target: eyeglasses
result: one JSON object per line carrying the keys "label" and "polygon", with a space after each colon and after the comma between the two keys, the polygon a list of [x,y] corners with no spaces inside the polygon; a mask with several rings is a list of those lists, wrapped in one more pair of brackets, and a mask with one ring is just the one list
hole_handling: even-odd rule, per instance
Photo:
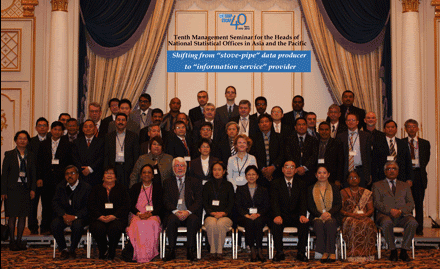
{"label": "eyeglasses", "polygon": [[355,119],[346,119],[346,122],[354,122],[358,120]]}
{"label": "eyeglasses", "polygon": [[116,174],[113,172],[107,171],[105,172],[104,173],[104,174],[108,175],[112,175]]}
{"label": "eyeglasses", "polygon": [[349,179],[359,179],[359,177],[355,176],[353,177],[349,177]]}
{"label": "eyeglasses", "polygon": [[46,124],[38,124],[37,127],[40,128],[44,127],[48,127],[48,125]]}
{"label": "eyeglasses", "polygon": [[146,100],[143,100],[139,101],[139,103],[149,103],[151,101]]}
{"label": "eyeglasses", "polygon": [[177,168],[180,167],[182,168],[185,167],[187,166],[184,164],[177,164],[173,166]]}
{"label": "eyeglasses", "polygon": [[395,167],[389,167],[391,168],[387,168],[384,170],[389,171],[396,171],[399,169]]}
{"label": "eyeglasses", "polygon": [[180,129],[184,129],[187,127],[182,126],[179,126],[175,127],[175,129],[180,130]]}
{"label": "eyeglasses", "polygon": [[202,131],[212,131],[212,129],[210,128],[201,128]]}
{"label": "eyeglasses", "polygon": [[75,175],[79,173],[76,172],[66,172],[65,175],[67,176],[71,175]]}
{"label": "eyeglasses", "polygon": [[285,169],[295,169],[296,167],[292,165],[290,166],[284,166]]}

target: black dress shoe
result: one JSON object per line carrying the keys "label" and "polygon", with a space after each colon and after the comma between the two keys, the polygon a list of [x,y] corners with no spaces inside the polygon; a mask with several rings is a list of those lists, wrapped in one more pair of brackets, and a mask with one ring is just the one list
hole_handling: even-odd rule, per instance
{"label": "black dress shoe", "polygon": [[423,236],[423,229],[419,230],[421,229],[417,229],[416,231],[416,235]]}
{"label": "black dress shoe", "polygon": [[390,261],[396,261],[398,260],[398,256],[397,249],[393,249],[395,250],[391,250],[390,259],[389,257]]}
{"label": "black dress shoe", "polygon": [[306,255],[304,255],[306,254],[302,252],[298,252],[297,256],[297,260],[304,262],[308,262],[308,259]]}
{"label": "black dress shoe", "polygon": [[266,262],[266,258],[264,256],[262,252],[262,249],[260,248],[259,247],[257,255],[257,259],[262,262]]}
{"label": "black dress shoe", "polygon": [[409,256],[408,257],[407,250],[405,249],[401,249],[399,258],[403,261],[406,262],[412,261],[411,260]]}
{"label": "black dress shoe", "polygon": [[20,250],[16,242],[17,241],[11,240],[9,243],[9,249],[12,251],[18,251]]}
{"label": "black dress shoe", "polygon": [[188,248],[187,251],[187,259],[191,261],[197,261],[197,257],[196,252],[194,248]]}
{"label": "black dress shoe", "polygon": [[273,260],[274,262],[278,262],[280,261],[285,260],[285,254],[283,252],[279,253],[277,252],[275,256],[274,255]]}
{"label": "black dress shoe", "polygon": [[103,251],[105,250],[101,251],[100,249],[99,254],[99,259],[103,260],[107,259],[108,255],[108,251],[107,250]]}
{"label": "black dress shoe", "polygon": [[71,251],[70,253],[69,251],[70,259],[76,259],[77,255],[76,257],[76,252],[75,251]]}
{"label": "black dress shoe", "polygon": [[60,260],[65,260],[69,258],[69,252],[67,250],[63,250],[61,251]]}
{"label": "black dress shoe", "polygon": [[255,247],[251,247],[250,261],[252,262],[256,262],[257,260],[257,253]]}
{"label": "black dress shoe", "polygon": [[21,242],[17,242],[17,247],[18,247],[20,251],[27,250],[27,241],[19,241]]}
{"label": "black dress shoe", "polygon": [[166,261],[170,261],[175,259],[176,257],[175,250],[173,249],[171,249],[167,251],[164,259],[162,260]]}

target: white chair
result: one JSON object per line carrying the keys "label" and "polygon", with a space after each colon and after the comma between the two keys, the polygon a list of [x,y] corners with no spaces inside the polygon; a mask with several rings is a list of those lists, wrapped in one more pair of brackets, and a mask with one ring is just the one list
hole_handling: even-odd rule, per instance
{"label": "white chair", "polygon": [[[205,231],[206,233],[206,228],[203,224],[200,230],[196,235],[197,241],[197,258],[200,259],[201,259],[202,243],[202,231]],[[229,233],[231,230],[232,234],[232,249],[234,249],[235,240],[234,231],[234,230],[231,226],[228,231]]]}
{"label": "white chair", "polygon": [[[378,229],[377,238],[377,245],[378,259],[381,259],[381,251],[382,231],[379,227]],[[393,233],[396,234],[402,234],[402,236],[404,232],[404,228],[398,227],[394,227],[393,229]],[[415,240],[413,237],[411,244],[412,253],[412,257],[414,260],[415,256]],[[396,241],[399,239],[395,238],[395,242]],[[388,245],[386,243],[386,245],[388,249]],[[403,237],[399,237],[402,238],[403,241]]]}
{"label": "white chair", "polygon": [[[238,232],[246,233],[245,232],[245,228],[240,226],[238,226],[236,230],[233,233],[233,242],[235,242],[235,246],[233,243],[233,259],[237,259],[238,253]],[[268,226],[265,226],[263,229],[263,233],[268,232],[268,245],[269,259],[271,259],[271,243],[270,243],[272,239],[271,240],[272,236],[270,230]],[[235,235],[235,240],[234,238]]]}
{"label": "white chair", "polygon": [[[165,256],[166,240],[166,228],[164,228],[162,232],[160,234],[160,257],[162,260]],[[177,233],[187,233],[187,227],[178,227]],[[196,248],[198,252],[199,246],[199,239],[198,241],[199,236],[201,237],[201,235],[199,235],[200,232],[199,230],[196,235]]]}
{"label": "white chair", "polygon": [[[342,234],[340,227],[339,226],[337,231],[339,236],[339,244],[341,255],[341,259],[345,259],[345,258],[344,248],[346,248],[345,243],[343,239]],[[310,250],[312,247],[313,243],[313,239],[311,236],[311,232],[313,232],[313,226],[309,227],[309,230],[307,244],[308,242],[307,251],[307,257],[310,257]],[[335,252],[337,258],[338,256],[338,247],[336,244],[336,254]],[[335,243],[338,244],[338,241]]]}
{"label": "white chair", "polygon": [[[273,259],[274,253],[274,243],[273,236],[271,233],[269,240],[269,259]],[[283,231],[283,235],[284,233],[291,234],[296,234],[298,233],[298,229],[295,227],[285,227]],[[308,249],[309,247],[307,244],[306,249],[306,254],[309,259],[309,253]]]}
{"label": "white chair", "polygon": [[[84,229],[84,230],[88,231],[86,233],[86,248],[87,258],[90,258],[91,246],[91,234],[89,230],[89,226],[85,226]],[[53,238],[54,242],[53,247],[53,258],[57,257],[56,256],[56,251],[57,245],[56,240],[57,239]],[[71,232],[71,228],[69,226],[64,229],[64,232]]]}
{"label": "white chair", "polygon": [[[89,259],[91,256],[92,237],[92,236],[88,229],[87,231],[87,258]],[[128,240],[128,235],[124,234],[126,233],[124,231],[121,236],[121,237],[120,241],[121,239],[122,249],[126,248],[125,247],[125,236],[126,238],[126,235]]]}

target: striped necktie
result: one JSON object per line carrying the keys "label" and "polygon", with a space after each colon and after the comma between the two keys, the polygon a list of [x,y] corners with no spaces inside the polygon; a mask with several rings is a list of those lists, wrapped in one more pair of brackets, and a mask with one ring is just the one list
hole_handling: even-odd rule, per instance
{"label": "striped necktie", "polygon": [[269,139],[267,134],[264,134],[264,141],[266,156],[266,166],[268,167],[270,165],[270,161],[269,146]]}

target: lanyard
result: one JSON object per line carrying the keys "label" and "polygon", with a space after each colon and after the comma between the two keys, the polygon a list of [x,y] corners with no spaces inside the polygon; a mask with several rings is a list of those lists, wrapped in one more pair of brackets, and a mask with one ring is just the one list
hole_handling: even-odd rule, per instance
{"label": "lanyard", "polygon": [[241,121],[241,126],[243,127],[244,131],[246,131],[249,124],[249,120],[247,118],[246,121],[247,123],[245,127],[243,123],[244,122],[243,118]]}
{"label": "lanyard", "polygon": [[179,190],[179,198],[180,196],[180,195],[185,186],[185,182],[182,182]]}
{"label": "lanyard", "polygon": [[[354,145],[355,145],[357,140],[359,136],[359,134],[358,132],[356,138],[353,142],[352,144],[350,140],[349,139],[350,143],[350,147],[352,151],[354,149]],[[350,135],[353,136],[353,133]]]}
{"label": "lanyard", "polygon": [[119,145],[121,149],[121,151],[124,151],[125,138],[124,136],[124,140],[122,142],[122,144],[121,144],[119,139],[119,135],[117,133],[116,137]]}
{"label": "lanyard", "polygon": [[417,147],[414,146],[410,141],[409,139],[408,143],[411,149],[412,147],[414,150],[418,150],[419,146],[418,141],[417,142],[414,138],[414,144],[417,144]]}
{"label": "lanyard", "polygon": [[[148,196],[146,191],[145,186],[142,186],[142,188],[145,194],[147,201],[147,205],[151,205],[152,200],[151,199],[151,194],[150,197]],[[150,185],[151,187],[153,186],[151,185]]]}
{"label": "lanyard", "polygon": [[239,170],[239,176],[241,176],[241,173],[243,169],[244,168],[246,163],[247,163],[248,157],[250,155],[246,154],[246,159],[243,164],[240,170],[238,157],[236,157],[237,167]]}
{"label": "lanyard", "polygon": [[321,190],[319,190],[322,201],[324,206],[324,210],[326,210],[325,201],[325,195],[327,190],[327,186],[324,193],[324,196],[322,195]]}

